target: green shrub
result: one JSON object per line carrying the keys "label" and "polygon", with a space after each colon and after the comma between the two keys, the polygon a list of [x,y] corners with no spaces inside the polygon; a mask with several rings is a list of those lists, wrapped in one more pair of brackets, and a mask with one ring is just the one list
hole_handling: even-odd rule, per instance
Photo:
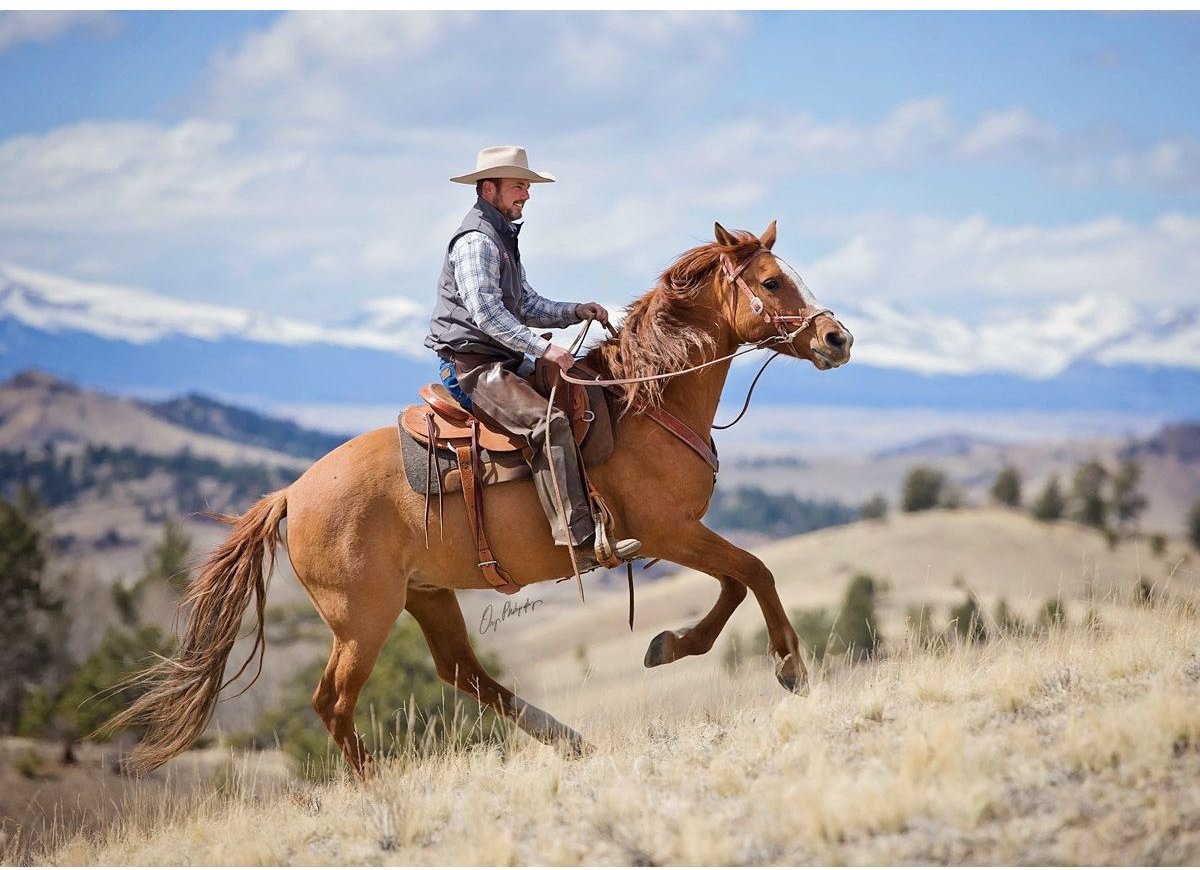
{"label": "green shrub", "polygon": [[862,505],[859,510],[859,515],[861,519],[866,519],[870,520],[886,518],[888,512],[889,506],[887,499],[881,494],[877,494]]}
{"label": "green shrub", "polygon": [[1052,599],[1048,599],[1044,602],[1038,618],[1038,628],[1043,631],[1047,631],[1059,628],[1065,624],[1067,616],[1065,603],[1061,598],[1057,597]]}
{"label": "green shrub", "polygon": [[1044,488],[1034,503],[1031,509],[1032,515],[1040,521],[1051,521],[1061,519],[1064,514],[1066,505],[1057,476],[1053,476],[1047,482]]}
{"label": "green shrub", "polygon": [[997,603],[994,614],[994,620],[999,629],[1006,634],[1014,636],[1021,636],[1029,633],[1029,626],[1016,612],[1011,609],[1005,599],[1001,598]]}
{"label": "green shrub", "polygon": [[998,503],[1007,507],[1018,508],[1021,503],[1021,479],[1020,474],[1014,466],[1007,466],[998,473],[991,489],[991,496]]}
{"label": "green shrub", "polygon": [[904,512],[913,512],[931,509],[938,506],[943,497],[947,483],[944,473],[936,469],[924,466],[919,466],[910,470],[906,476],[902,488],[901,507]]}
{"label": "green shrub", "polygon": [[967,643],[983,643],[988,639],[988,632],[983,612],[976,597],[972,592],[968,591],[962,603],[950,609],[950,621],[955,633],[960,641]]}

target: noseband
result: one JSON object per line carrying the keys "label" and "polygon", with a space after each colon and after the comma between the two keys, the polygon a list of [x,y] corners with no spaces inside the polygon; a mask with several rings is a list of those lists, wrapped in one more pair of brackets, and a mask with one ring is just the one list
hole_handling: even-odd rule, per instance
{"label": "noseband", "polygon": [[[752,252],[736,269],[727,254],[721,254],[720,262],[726,277],[735,291],[739,290],[747,297],[751,311],[776,327],[780,337],[774,341],[792,341],[811,324],[814,319],[822,314],[827,315],[837,323],[840,329],[846,330],[829,309],[816,307],[806,304],[797,315],[770,314],[765,311],[765,306],[761,298],[750,289],[743,276],[746,269],[760,256],[770,252],[765,248],[761,247]],[[793,322],[797,325],[789,331],[787,326]]]}

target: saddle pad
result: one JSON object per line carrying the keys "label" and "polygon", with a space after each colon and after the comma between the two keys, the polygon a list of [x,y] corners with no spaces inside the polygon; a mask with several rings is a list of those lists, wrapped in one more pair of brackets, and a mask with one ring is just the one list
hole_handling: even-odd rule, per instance
{"label": "saddle pad", "polygon": [[[530,479],[533,473],[519,452],[502,452],[492,453],[487,450],[481,450],[480,455],[483,472],[483,484],[488,485],[513,480]],[[414,493],[423,494],[427,491],[427,447],[413,439],[409,433],[400,429],[400,443],[406,478]],[[463,490],[454,452],[448,449],[440,449],[435,452],[432,472],[429,476],[429,491],[436,496],[438,489],[436,475],[440,476],[443,492],[457,492]]]}

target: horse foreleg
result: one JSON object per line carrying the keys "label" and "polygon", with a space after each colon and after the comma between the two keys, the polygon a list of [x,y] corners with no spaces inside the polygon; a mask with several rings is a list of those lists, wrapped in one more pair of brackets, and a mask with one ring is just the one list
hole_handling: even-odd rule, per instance
{"label": "horse foreleg", "polygon": [[662,632],[651,641],[644,659],[644,665],[648,668],[666,664],[687,656],[703,654],[710,650],[729,619],[746,596],[747,587],[732,578],[718,576],[721,585],[719,597],[711,610],[696,625]]}
{"label": "horse foreleg", "polygon": [[526,702],[493,679],[478,660],[468,638],[466,627],[456,595],[451,589],[423,590],[409,589],[406,607],[416,620],[428,643],[439,677],[454,687],[471,695],[517,725],[541,743],[565,745],[571,754],[580,755],[592,747],[578,733],[535,706]]}
{"label": "horse foreleg", "polygon": [[754,555],[734,545],[701,524],[697,524],[674,536],[669,547],[655,554],[667,560],[742,584],[754,594],[763,613],[768,635],[769,650],[776,662],[776,678],[789,692],[801,692],[807,688],[807,671],[800,654],[798,638],[788,619],[778,594],[773,576],[767,567]]}

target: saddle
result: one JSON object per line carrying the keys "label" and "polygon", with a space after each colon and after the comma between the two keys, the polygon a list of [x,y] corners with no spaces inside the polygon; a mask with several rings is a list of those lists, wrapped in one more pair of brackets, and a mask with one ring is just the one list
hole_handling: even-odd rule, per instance
{"label": "saddle", "polygon": [[[424,403],[405,408],[397,420],[405,456],[405,470],[414,489],[425,493],[425,523],[427,544],[430,496],[435,484],[439,500],[439,523],[444,493],[462,489],[483,576],[496,590],[510,595],[521,589],[500,566],[490,548],[484,526],[483,490],[486,485],[533,477],[529,464],[533,452],[525,440],[502,430],[471,414],[439,383],[429,383],[418,392]],[[556,383],[555,404],[567,414],[580,458],[580,467],[597,519],[597,541],[607,539],[602,527],[612,517],[587,475],[586,466],[601,464],[611,454],[613,441],[611,416],[604,390],[558,381],[558,367],[539,359],[530,383],[545,397]],[[419,450],[425,453],[424,488],[415,470],[410,450]],[[602,563],[614,568],[621,560],[613,555]]]}

